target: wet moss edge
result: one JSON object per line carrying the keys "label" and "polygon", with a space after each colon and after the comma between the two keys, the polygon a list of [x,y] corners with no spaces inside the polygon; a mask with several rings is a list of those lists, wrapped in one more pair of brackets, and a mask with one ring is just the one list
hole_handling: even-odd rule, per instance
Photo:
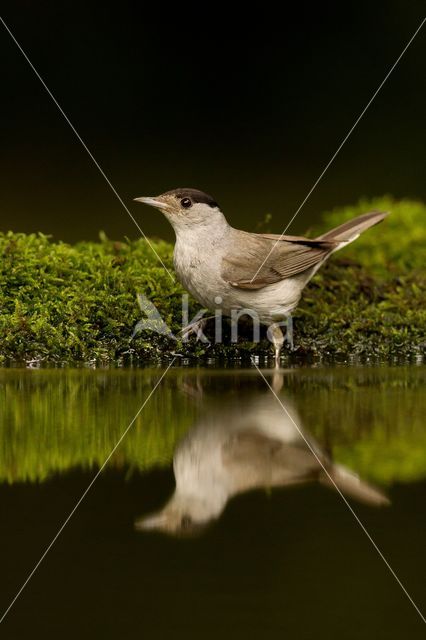
{"label": "wet moss edge", "polygon": [[[144,240],[114,242],[102,235],[99,242],[81,242],[73,246],[53,240],[42,234],[22,234],[10,232],[0,234],[0,362],[69,363],[79,361],[112,364],[155,360],[177,353],[189,358],[248,359],[250,355],[270,356],[270,344],[265,340],[258,344],[250,343],[250,328],[246,327],[238,344],[230,344],[226,323],[224,329],[225,343],[205,345],[192,340],[184,344],[161,335],[142,333],[131,339],[134,328],[142,316],[136,294],[143,294],[154,303],[175,334],[180,329],[182,289],[178,283],[172,282]],[[422,358],[426,351],[425,267],[426,263],[426,206],[415,201],[395,201],[388,196],[324,214],[322,228],[328,228],[367,210],[387,210],[392,213],[383,224],[368,231],[354,243],[331,258],[307,287],[295,316],[295,354],[286,353],[286,358],[300,360],[330,358],[374,358],[379,360]],[[172,245],[160,240],[150,240],[164,263],[172,271]],[[199,306],[190,300],[190,313],[195,313]],[[211,327],[206,334],[214,335]]]}

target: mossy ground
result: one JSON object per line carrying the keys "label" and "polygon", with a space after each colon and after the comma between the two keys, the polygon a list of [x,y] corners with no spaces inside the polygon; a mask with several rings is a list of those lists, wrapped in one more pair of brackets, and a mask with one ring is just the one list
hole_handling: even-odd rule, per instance
{"label": "mossy ground", "polygon": [[[250,331],[236,344],[203,345],[192,340],[184,344],[156,334],[141,334],[132,339],[133,329],[141,317],[136,294],[142,293],[151,300],[175,333],[181,328],[181,286],[170,279],[144,240],[113,242],[102,236],[100,242],[82,242],[72,246],[39,234],[26,235],[9,232],[0,234],[0,361],[23,361],[52,362],[93,361],[107,363],[154,359],[176,352],[189,357],[246,358],[251,354],[271,354],[270,344],[265,340],[258,344],[249,342]],[[396,201],[385,197],[324,214],[322,227],[326,229],[354,216],[372,209],[390,211],[391,215],[379,226],[368,231],[351,245],[332,257],[307,287],[295,316],[295,342],[297,349],[292,358],[361,356],[385,359],[396,357],[408,358],[426,354],[425,268],[426,262],[426,206],[412,201]],[[172,246],[164,241],[153,241],[156,250],[168,268],[172,271]],[[192,300],[190,311],[195,314],[198,305]]]}

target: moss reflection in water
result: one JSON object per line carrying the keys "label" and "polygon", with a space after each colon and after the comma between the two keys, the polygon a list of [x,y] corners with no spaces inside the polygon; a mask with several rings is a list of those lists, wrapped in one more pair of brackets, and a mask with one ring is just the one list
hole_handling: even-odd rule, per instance
{"label": "moss reflection in water", "polygon": [[[34,481],[46,479],[49,475],[76,467],[90,468],[101,465],[161,375],[161,369],[133,373],[80,370],[66,371],[24,371],[2,370],[0,374],[1,420],[0,479],[10,482],[26,480]],[[115,466],[127,465],[141,469],[165,463],[171,458],[175,442],[194,418],[194,407],[187,397],[178,394],[171,384],[162,384],[160,392],[154,393],[113,457],[111,464]]]}
{"label": "moss reflection in water", "polygon": [[[161,370],[45,370],[31,371],[2,369],[0,373],[0,482],[43,481],[53,474],[76,468],[97,468],[105,459],[161,375]],[[281,399],[288,397],[297,408],[304,426],[337,461],[350,467],[365,479],[385,485],[398,481],[413,481],[426,476],[426,398],[424,392],[426,373],[423,367],[391,368],[329,369],[291,370],[286,377]],[[141,470],[170,463],[175,445],[194,422],[198,413],[218,404],[224,395],[242,402],[245,394],[268,393],[257,372],[174,369],[170,373],[150,400],[111,460],[113,466]]]}

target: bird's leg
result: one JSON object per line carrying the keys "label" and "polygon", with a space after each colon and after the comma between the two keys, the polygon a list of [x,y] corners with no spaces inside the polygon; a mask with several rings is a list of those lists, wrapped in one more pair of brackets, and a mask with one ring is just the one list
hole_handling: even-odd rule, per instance
{"label": "bird's leg", "polygon": [[207,343],[209,342],[203,331],[205,327],[207,322],[213,316],[206,318],[202,318],[189,324],[183,328],[180,332],[182,340],[187,341],[190,335],[195,335],[197,340],[199,340],[202,342]]}
{"label": "bird's leg", "polygon": [[202,333],[206,323],[205,319],[202,319],[195,322],[189,324],[181,330],[180,334],[183,341],[187,341],[190,336],[195,334],[197,341]]}
{"label": "bird's leg", "polygon": [[277,394],[281,391],[284,381],[282,370],[275,368],[272,378],[272,384],[271,382],[272,389],[276,395]]}
{"label": "bird's leg", "polygon": [[291,314],[286,315],[286,327],[285,340],[288,344],[292,352],[294,350],[293,335],[293,320]]}
{"label": "bird's leg", "polygon": [[279,369],[280,363],[280,354],[284,341],[284,337],[278,322],[271,327],[269,328],[268,333],[270,330],[271,339],[274,346],[275,356],[275,367]]}

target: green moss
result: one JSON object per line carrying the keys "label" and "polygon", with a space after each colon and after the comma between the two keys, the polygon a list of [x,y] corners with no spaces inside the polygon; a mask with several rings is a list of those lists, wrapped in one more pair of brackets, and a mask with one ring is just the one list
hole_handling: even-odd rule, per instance
{"label": "green moss", "polygon": [[[166,272],[156,260],[146,242],[112,242],[105,239],[99,243],[81,243],[74,246],[51,242],[49,238],[41,234],[30,235],[7,233],[0,236],[1,269],[0,274],[0,352],[3,357],[18,360],[28,359],[67,360],[112,360],[129,350],[132,331],[141,316],[135,293],[144,292],[158,308],[168,323],[180,314],[180,287],[172,282]],[[139,353],[148,356],[159,351],[156,343],[139,339],[134,342]],[[157,241],[154,248],[171,270],[171,246],[165,242]]]}
{"label": "green moss", "polygon": [[[253,346],[247,338],[236,345],[228,344],[209,346],[193,342],[183,345],[157,334],[142,334],[131,340],[132,332],[141,315],[136,296],[141,292],[152,301],[174,332],[180,329],[182,287],[170,279],[144,240],[113,242],[103,237],[99,243],[80,243],[73,246],[52,240],[41,234],[0,233],[0,360],[68,362],[77,360],[111,362],[132,358],[151,359],[176,351],[188,356],[247,357],[251,353],[270,354],[270,344],[266,341]],[[295,340],[298,350],[293,357],[354,355],[384,358],[395,356],[410,357],[425,353],[426,312],[424,303],[426,251],[426,208],[422,203],[407,201],[396,202],[387,197],[324,214],[324,229],[368,210],[375,209],[392,211],[389,218],[331,259],[305,290],[301,304],[295,315]],[[151,241],[168,268],[172,271],[172,245],[162,241]],[[191,311],[195,312],[197,305],[193,300]]]}
{"label": "green moss", "polygon": [[393,201],[389,196],[368,201],[362,201],[356,206],[325,214],[322,230],[335,226],[346,220],[371,210],[389,211],[390,215],[384,222],[368,231],[330,260],[319,272],[306,290],[297,313],[302,345],[307,350],[385,358],[393,356],[415,356],[426,352],[426,317],[425,298],[426,276],[426,207],[422,203],[410,201]]}

